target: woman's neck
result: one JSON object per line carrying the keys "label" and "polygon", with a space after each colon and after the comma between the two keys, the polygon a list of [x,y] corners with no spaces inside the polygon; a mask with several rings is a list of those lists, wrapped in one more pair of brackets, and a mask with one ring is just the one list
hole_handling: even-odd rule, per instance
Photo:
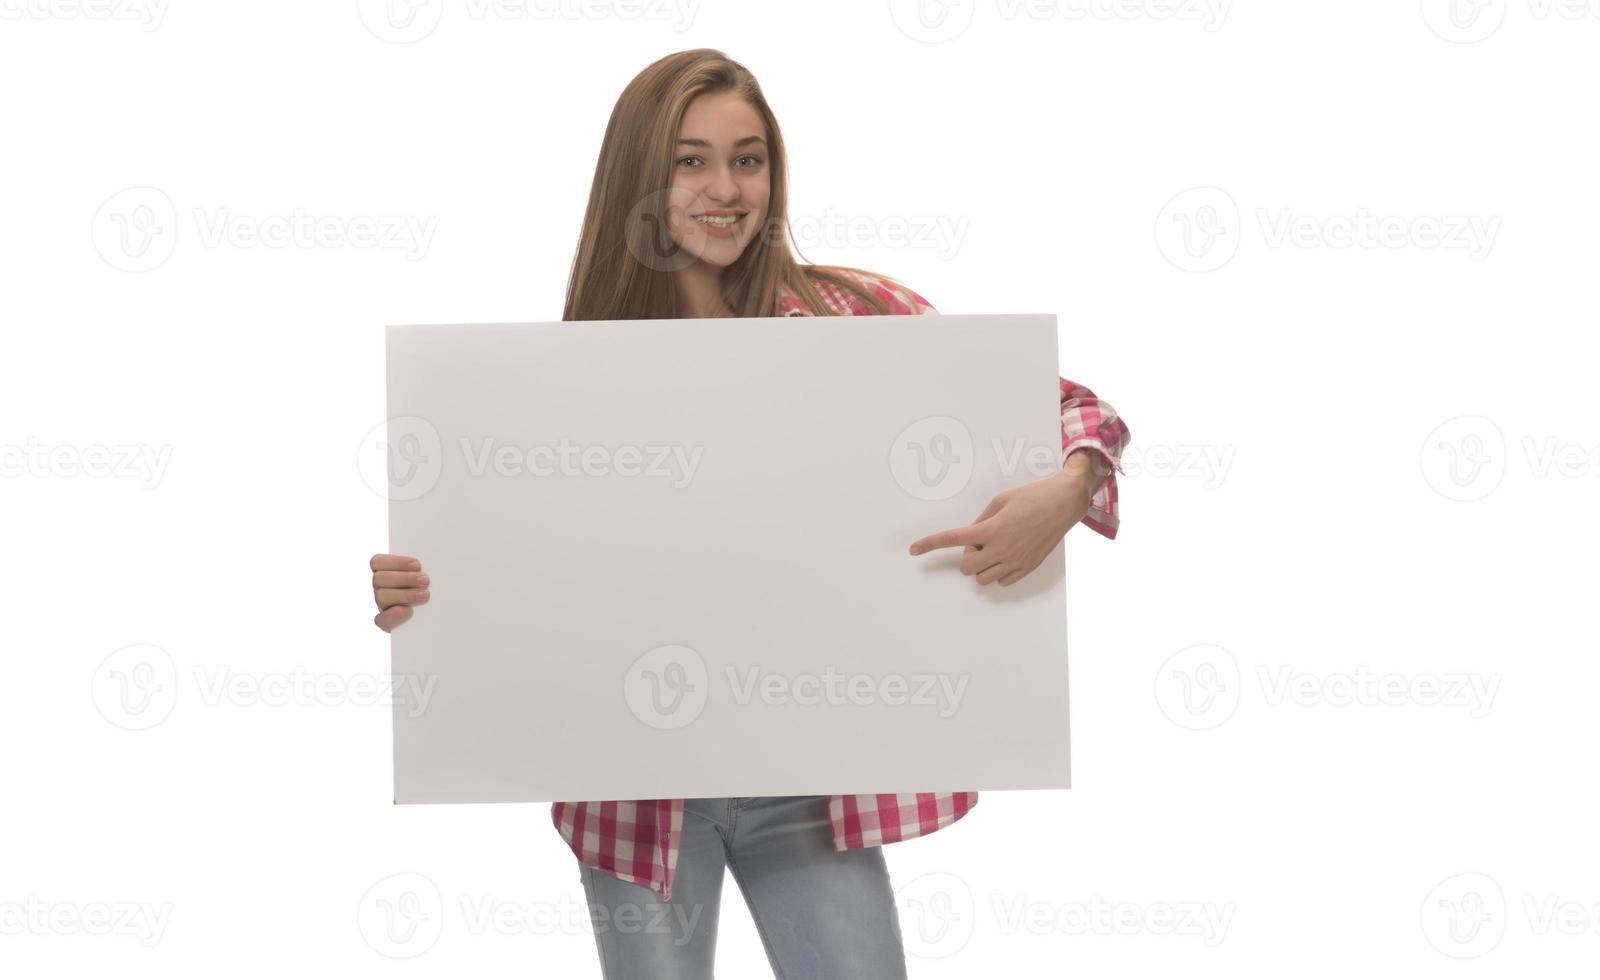
{"label": "woman's neck", "polygon": [[728,317],[734,314],[724,303],[721,296],[721,286],[722,268],[698,260],[688,266],[674,272],[677,301],[677,315],[681,318]]}

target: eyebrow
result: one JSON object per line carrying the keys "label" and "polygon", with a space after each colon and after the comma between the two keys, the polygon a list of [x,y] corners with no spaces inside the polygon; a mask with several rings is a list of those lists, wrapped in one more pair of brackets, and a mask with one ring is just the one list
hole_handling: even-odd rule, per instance
{"label": "eyebrow", "polygon": [[[694,138],[682,138],[675,141],[679,145],[710,148],[710,143],[704,139]],[[765,145],[765,141],[760,136],[748,136],[738,140],[732,145],[736,148],[751,144],[758,143]]]}

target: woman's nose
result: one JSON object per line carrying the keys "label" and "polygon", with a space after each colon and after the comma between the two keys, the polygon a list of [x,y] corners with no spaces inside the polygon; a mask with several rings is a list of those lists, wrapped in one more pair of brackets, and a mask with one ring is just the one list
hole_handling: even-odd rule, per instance
{"label": "woman's nose", "polygon": [[739,192],[737,182],[733,180],[731,173],[725,169],[720,169],[712,175],[706,190],[707,195],[720,202],[730,202],[738,197]]}

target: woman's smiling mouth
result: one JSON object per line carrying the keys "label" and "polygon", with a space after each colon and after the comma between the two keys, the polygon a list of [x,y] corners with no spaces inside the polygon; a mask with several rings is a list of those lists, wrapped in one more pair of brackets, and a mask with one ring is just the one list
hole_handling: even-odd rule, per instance
{"label": "woman's smiling mouth", "polygon": [[720,213],[707,213],[691,216],[694,220],[705,228],[709,234],[721,236],[731,236],[733,226],[744,218],[749,212],[722,212]]}

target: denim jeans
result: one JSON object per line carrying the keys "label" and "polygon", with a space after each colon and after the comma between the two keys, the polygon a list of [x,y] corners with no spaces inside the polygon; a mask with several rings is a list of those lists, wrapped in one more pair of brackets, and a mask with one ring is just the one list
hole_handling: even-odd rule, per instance
{"label": "denim jeans", "polygon": [[719,905],[725,867],[731,870],[751,912],[777,980],[905,980],[906,967],[896,906],[881,846],[839,851],[832,849],[827,796],[686,799],[671,901],[663,902],[651,888],[579,865],[605,980],[711,980]]}

